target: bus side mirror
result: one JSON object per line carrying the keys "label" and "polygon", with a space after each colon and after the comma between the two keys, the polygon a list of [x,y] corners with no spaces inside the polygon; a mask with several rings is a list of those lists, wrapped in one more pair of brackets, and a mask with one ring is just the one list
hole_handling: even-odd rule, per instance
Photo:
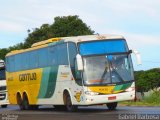
{"label": "bus side mirror", "polygon": [[136,54],[135,55],[137,60],[137,64],[140,65],[142,64],[141,57],[140,53],[136,50],[132,50],[132,53]]}
{"label": "bus side mirror", "polygon": [[83,65],[82,58],[80,54],[77,54],[76,57],[77,67],[79,71],[82,71],[83,69]]}

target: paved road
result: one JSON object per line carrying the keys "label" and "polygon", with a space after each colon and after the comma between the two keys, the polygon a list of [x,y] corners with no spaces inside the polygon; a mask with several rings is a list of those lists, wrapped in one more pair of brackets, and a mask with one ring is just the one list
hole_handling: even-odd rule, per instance
{"label": "paved road", "polygon": [[79,109],[77,112],[73,113],[71,113],[63,111],[57,111],[51,106],[41,106],[39,110],[31,111],[20,111],[18,107],[17,106],[9,105],[8,108],[2,109],[1,107],[0,110],[0,115],[1,113],[0,119],[5,120],[129,120],[127,119],[136,120],[151,120],[155,119],[156,120],[160,120],[160,107],[124,107],[120,106],[116,108],[118,109],[114,111],[110,111],[104,106],[97,106],[83,107],[79,107]]}

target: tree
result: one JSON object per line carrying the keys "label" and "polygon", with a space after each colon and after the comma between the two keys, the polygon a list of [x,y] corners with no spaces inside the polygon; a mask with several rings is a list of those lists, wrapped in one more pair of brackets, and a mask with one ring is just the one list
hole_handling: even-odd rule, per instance
{"label": "tree", "polygon": [[70,16],[64,17],[66,16],[61,17],[57,17],[53,20],[55,20],[54,24],[51,25],[51,31],[53,32],[55,37],[60,37],[71,36],[86,35],[90,35],[94,33],[94,31],[90,29],[90,27],[85,24],[80,18],[79,20],[79,17],[75,15],[76,16]]}
{"label": "tree", "polygon": [[151,69],[146,71],[139,71],[135,72],[135,76],[136,82],[137,91],[142,92],[146,92],[150,90],[153,90],[159,87],[160,87],[160,68],[153,68],[155,69]]}
{"label": "tree", "polygon": [[26,48],[31,46],[33,43],[37,42],[51,38],[56,37],[66,37],[71,36],[86,35],[90,35],[94,34],[94,31],[88,26],[76,15],[75,16],[71,16],[55,17],[54,19],[54,23],[50,25],[48,24],[44,24],[39,28],[35,28],[33,32],[29,34],[25,41],[25,46]]}
{"label": "tree", "polygon": [[153,90],[158,88],[159,86],[160,88],[159,84],[160,86],[160,69],[159,68],[155,68],[147,71],[146,72],[148,79],[148,85],[149,89]]}
{"label": "tree", "polygon": [[0,59],[4,60],[5,59],[5,55],[9,52],[7,48],[2,48],[4,49],[0,49]]}

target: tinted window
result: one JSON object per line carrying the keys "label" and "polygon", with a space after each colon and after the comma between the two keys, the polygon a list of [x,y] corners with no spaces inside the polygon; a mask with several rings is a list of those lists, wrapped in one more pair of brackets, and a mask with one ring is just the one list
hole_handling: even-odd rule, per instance
{"label": "tinted window", "polygon": [[68,65],[68,59],[67,48],[67,44],[61,44],[57,46],[58,48],[58,64],[61,65]]}
{"label": "tinted window", "polygon": [[15,69],[14,56],[11,56],[7,58],[7,64],[6,64],[8,72],[9,71],[14,71]]}
{"label": "tinted window", "polygon": [[39,67],[44,67],[48,66],[48,48],[42,48],[44,49],[40,49],[39,48],[38,53]]}
{"label": "tinted window", "polygon": [[5,76],[5,70],[0,70],[0,80],[5,80],[6,79]]}
{"label": "tinted window", "polygon": [[35,68],[39,67],[38,66],[38,54],[37,53],[39,52],[35,51],[31,51],[29,54],[29,67],[30,69]]}
{"label": "tinted window", "polygon": [[[40,67],[45,67],[53,65],[68,65],[68,59],[67,48],[67,44],[58,44],[60,45],[56,45],[40,49],[19,54],[11,56],[6,58],[7,67],[7,71],[11,72],[16,71],[31,69],[34,69]],[[74,52],[71,51],[73,55],[74,57]],[[73,57],[72,58],[73,60]]]}
{"label": "tinted window", "polygon": [[49,58],[48,62],[50,62],[47,64],[52,65],[57,65],[58,61],[58,57],[57,46],[50,46],[49,49],[48,58]]}
{"label": "tinted window", "polygon": [[28,52],[21,54],[21,68],[18,70],[22,69],[23,70],[29,69],[29,56]]}
{"label": "tinted window", "polygon": [[21,54],[17,54],[16,56],[15,54],[15,64],[14,62],[15,66],[15,71],[17,71],[21,69],[21,65],[22,59],[21,58]]}
{"label": "tinted window", "polygon": [[69,53],[69,58],[71,67],[74,67],[76,57],[77,53],[77,49],[75,44],[73,43],[68,43]]}

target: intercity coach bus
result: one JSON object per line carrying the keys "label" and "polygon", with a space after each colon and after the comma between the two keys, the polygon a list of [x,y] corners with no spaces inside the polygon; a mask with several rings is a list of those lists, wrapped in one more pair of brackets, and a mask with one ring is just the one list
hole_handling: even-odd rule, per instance
{"label": "intercity coach bus", "polygon": [[31,48],[19,50],[12,51],[6,55],[6,68],[7,84],[9,100],[10,104],[18,104],[21,110],[30,109],[36,109],[40,105],[53,105],[57,109],[65,109],[69,111],[75,111],[77,108],[77,106],[83,106],[105,104],[107,105],[108,109],[112,110],[116,108],[119,101],[132,100],[135,98],[135,82],[134,78],[132,62],[131,57],[131,53],[135,53],[138,61],[140,64],[140,55],[137,51],[129,50],[126,41],[122,36],[114,35],[90,35],[86,36],[64,37],[58,38],[54,38],[33,44]]}
{"label": "intercity coach bus", "polygon": [[8,103],[8,98],[6,86],[6,81],[5,68],[5,64],[3,60],[0,60],[0,104],[2,108],[6,108]]}

